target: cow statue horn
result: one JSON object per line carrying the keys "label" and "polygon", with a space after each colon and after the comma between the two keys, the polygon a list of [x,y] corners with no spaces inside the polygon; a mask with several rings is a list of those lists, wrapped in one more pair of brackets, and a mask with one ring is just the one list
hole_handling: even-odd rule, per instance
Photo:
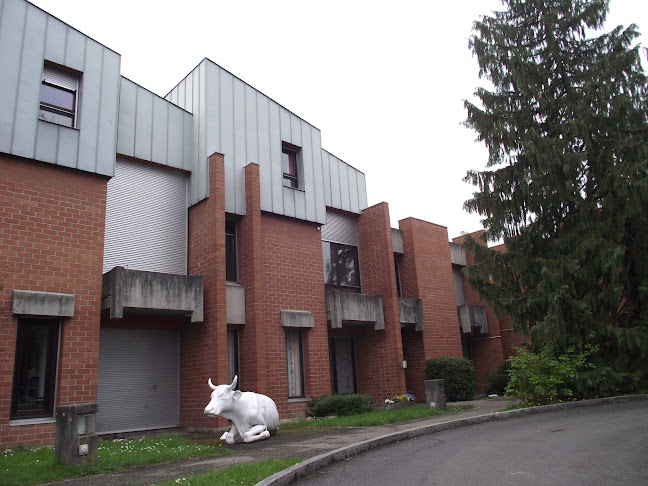
{"label": "cow statue horn", "polygon": [[211,389],[214,390],[217,388],[212,382],[210,377],[208,380],[208,384]]}
{"label": "cow statue horn", "polygon": [[229,387],[231,390],[235,389],[237,383],[238,377],[236,374],[235,376],[232,383]]}

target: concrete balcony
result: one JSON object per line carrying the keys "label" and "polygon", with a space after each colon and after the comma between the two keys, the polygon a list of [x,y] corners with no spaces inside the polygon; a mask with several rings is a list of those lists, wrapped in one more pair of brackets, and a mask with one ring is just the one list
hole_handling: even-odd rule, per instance
{"label": "concrete balcony", "polygon": [[382,297],[354,293],[342,292],[338,290],[331,290],[326,294],[327,314],[331,329],[357,325],[373,325],[373,330],[384,330],[385,326],[384,321],[383,306]]}
{"label": "concrete balcony", "polygon": [[464,304],[458,306],[458,311],[462,333],[467,334],[475,332],[482,334],[488,334],[488,326],[486,310],[485,306],[472,306]]}
{"label": "concrete balcony", "polygon": [[451,263],[454,265],[463,267],[467,266],[467,257],[466,252],[462,246],[456,243],[450,242]]}
{"label": "concrete balcony", "polygon": [[173,316],[191,316],[191,322],[203,322],[203,281],[201,276],[188,276],[126,269],[118,266],[103,275],[102,294],[102,310],[109,309],[111,319],[118,319],[123,317],[125,313]]}
{"label": "concrete balcony", "polygon": [[399,303],[400,319],[401,325],[414,325],[416,331],[423,331],[425,328],[424,324],[422,300],[418,299],[411,299],[399,298]]}

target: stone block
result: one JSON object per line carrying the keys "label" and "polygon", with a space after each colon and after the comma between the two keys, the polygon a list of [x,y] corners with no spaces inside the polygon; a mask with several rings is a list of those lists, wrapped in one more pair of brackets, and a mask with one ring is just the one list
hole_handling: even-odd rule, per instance
{"label": "stone block", "polygon": [[56,408],[55,463],[76,466],[83,466],[97,463],[98,455],[98,437],[95,431],[95,415],[98,409],[98,404],[83,404],[77,405],[60,406]]}
{"label": "stone block", "polygon": [[18,290],[14,290],[12,297],[12,313],[18,315],[44,316],[53,317],[74,317],[74,295],[70,294]]}
{"label": "stone block", "polygon": [[425,384],[426,400],[428,408],[442,410],[447,410],[447,402],[444,390],[444,380],[440,379],[435,379],[433,380],[425,380]]}

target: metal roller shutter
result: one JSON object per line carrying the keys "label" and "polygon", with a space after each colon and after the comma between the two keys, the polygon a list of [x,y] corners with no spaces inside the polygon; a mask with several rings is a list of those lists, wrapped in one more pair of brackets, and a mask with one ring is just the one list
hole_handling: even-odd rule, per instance
{"label": "metal roller shutter", "polygon": [[326,211],[326,219],[327,223],[321,227],[321,236],[322,240],[343,244],[354,246],[358,246],[357,229],[357,218],[352,216],[329,210]]}
{"label": "metal roller shutter", "polygon": [[74,74],[50,67],[45,65],[43,69],[42,80],[55,85],[74,91],[78,89],[79,76]]}
{"label": "metal roller shutter", "polygon": [[97,400],[99,408],[96,418],[96,429],[98,433],[113,433],[174,427],[179,425],[179,331],[140,329],[124,329],[102,328],[100,332],[100,344]]}
{"label": "metal roller shutter", "polygon": [[115,176],[109,181],[106,208],[106,223],[103,273],[109,271],[116,266],[123,266],[129,269],[185,275],[187,271],[187,216],[186,175],[179,171],[128,161],[116,160]]}

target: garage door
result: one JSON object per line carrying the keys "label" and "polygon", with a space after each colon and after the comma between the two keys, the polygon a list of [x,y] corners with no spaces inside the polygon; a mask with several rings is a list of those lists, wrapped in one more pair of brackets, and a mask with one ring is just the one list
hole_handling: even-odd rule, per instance
{"label": "garage door", "polygon": [[179,408],[179,331],[158,330],[101,328],[98,379],[98,402],[99,410],[96,417],[96,428],[98,433],[111,433],[174,427],[178,426]]}

